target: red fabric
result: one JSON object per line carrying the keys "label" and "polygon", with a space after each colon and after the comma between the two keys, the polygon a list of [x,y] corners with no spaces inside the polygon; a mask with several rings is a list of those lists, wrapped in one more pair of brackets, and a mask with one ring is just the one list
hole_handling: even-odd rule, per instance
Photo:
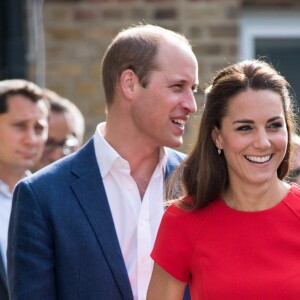
{"label": "red fabric", "polygon": [[208,299],[225,300],[254,300],[280,300],[284,299],[295,300],[300,300],[300,187],[293,184],[288,194],[276,207],[258,212],[245,212],[237,211],[227,207],[221,199],[217,199],[206,208],[192,212],[185,212],[174,205],[168,208],[164,215],[151,256],[156,263],[177,279],[186,282],[190,282],[192,300],[204,300]]}

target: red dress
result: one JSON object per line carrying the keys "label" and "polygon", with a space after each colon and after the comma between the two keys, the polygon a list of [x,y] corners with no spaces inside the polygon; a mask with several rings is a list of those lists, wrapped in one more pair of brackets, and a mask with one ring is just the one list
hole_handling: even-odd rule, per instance
{"label": "red dress", "polygon": [[190,283],[191,295],[193,300],[205,300],[209,299],[218,300],[284,300],[300,300],[300,187],[293,184],[286,197],[277,205],[269,209],[258,212],[242,212],[227,207],[221,199],[217,199],[206,208],[187,213],[174,205],[169,207],[165,213],[161,223],[155,244],[151,255],[155,262],[178,280]]}

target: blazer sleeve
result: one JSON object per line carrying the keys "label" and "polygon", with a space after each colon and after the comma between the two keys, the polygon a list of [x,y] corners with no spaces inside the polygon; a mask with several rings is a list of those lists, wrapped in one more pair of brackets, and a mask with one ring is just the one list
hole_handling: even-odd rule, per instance
{"label": "blazer sleeve", "polygon": [[16,186],[13,197],[13,202],[8,235],[8,248],[7,252],[8,268],[8,280],[10,299],[19,300],[42,300],[51,300],[57,299],[56,294],[53,244],[53,240],[50,227],[46,220],[35,196],[27,181],[23,180]]}

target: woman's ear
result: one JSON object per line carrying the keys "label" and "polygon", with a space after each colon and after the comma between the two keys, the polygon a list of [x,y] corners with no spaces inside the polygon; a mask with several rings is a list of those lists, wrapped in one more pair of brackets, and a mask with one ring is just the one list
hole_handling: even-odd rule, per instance
{"label": "woman's ear", "polygon": [[121,74],[119,82],[120,84],[120,88],[123,93],[128,99],[132,99],[133,95],[134,95],[136,83],[138,82],[136,74],[130,69],[125,69]]}
{"label": "woman's ear", "polygon": [[221,143],[220,136],[220,132],[218,128],[216,127],[215,126],[212,132],[212,138],[215,145],[218,149],[222,149],[223,148]]}

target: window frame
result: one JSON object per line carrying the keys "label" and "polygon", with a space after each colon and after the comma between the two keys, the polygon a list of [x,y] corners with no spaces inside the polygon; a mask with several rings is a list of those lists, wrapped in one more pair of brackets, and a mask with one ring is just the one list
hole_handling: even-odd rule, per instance
{"label": "window frame", "polygon": [[300,39],[300,12],[290,11],[284,11],[280,12],[276,10],[269,10],[267,11],[246,11],[242,13],[240,21],[240,39],[239,58],[242,60],[255,58],[255,39],[258,38],[295,38]]}

